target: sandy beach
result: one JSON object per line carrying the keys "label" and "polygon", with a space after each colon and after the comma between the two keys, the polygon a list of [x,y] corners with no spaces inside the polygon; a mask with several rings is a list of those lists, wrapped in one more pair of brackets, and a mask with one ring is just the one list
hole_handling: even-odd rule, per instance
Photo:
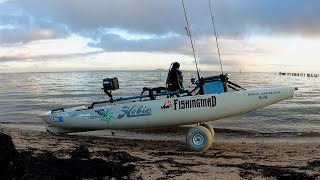
{"label": "sandy beach", "polygon": [[[266,137],[226,136],[222,133],[216,133],[217,140],[212,148],[207,153],[191,152],[182,141],[170,140],[165,141],[128,139],[79,135],[73,135],[55,136],[48,133],[0,126],[1,138],[1,156],[3,160],[0,172],[2,177],[14,177],[20,179],[123,179],[320,179],[320,138],[311,136],[303,137]],[[4,134],[11,136],[16,151],[9,147]]]}

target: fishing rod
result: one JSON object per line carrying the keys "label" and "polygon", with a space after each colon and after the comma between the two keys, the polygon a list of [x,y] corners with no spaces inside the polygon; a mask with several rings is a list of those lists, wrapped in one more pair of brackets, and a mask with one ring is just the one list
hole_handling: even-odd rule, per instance
{"label": "fishing rod", "polygon": [[213,13],[211,4],[210,0],[208,0],[208,2],[210,10],[211,18],[214,31],[215,38],[216,42],[217,50],[218,50],[218,54],[220,62],[221,72],[223,74],[222,62],[221,57],[220,50],[219,46],[218,39],[216,31],[216,29],[214,21]]}
{"label": "fishing rod", "polygon": [[185,7],[184,2],[184,0],[181,0],[184,11],[185,18],[187,25],[187,27],[185,28],[187,32],[188,37],[189,35],[191,46],[192,46],[193,54],[196,66],[198,79],[200,83],[200,79],[201,79],[198,67],[197,59],[196,58],[194,45],[192,37],[189,23]]}

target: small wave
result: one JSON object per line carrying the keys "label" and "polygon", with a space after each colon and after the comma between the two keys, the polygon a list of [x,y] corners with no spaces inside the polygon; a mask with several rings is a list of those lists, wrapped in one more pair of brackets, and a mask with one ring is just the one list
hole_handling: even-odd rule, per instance
{"label": "small wave", "polygon": [[299,137],[320,137],[320,132],[305,132],[307,133],[303,133],[299,134]]}

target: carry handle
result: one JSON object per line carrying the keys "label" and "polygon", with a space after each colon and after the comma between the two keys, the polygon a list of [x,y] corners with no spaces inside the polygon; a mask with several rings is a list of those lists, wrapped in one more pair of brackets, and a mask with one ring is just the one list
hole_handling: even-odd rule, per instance
{"label": "carry handle", "polygon": [[62,112],[60,111],[64,112],[64,108],[58,108],[60,109],[55,109],[50,112],[52,113],[58,111]]}

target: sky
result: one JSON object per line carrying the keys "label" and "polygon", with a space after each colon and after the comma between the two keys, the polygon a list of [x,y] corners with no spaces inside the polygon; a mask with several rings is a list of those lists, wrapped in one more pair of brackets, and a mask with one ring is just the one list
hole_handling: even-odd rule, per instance
{"label": "sky", "polygon": [[[41,72],[64,71],[113,70],[141,70],[168,69],[171,62],[178,61],[181,65],[181,70],[195,70],[195,65],[189,38],[185,30],[186,24],[181,0],[55,0],[0,0],[0,72]],[[320,0],[209,0],[213,8],[213,12],[224,71],[263,72],[293,72],[318,73],[320,65]],[[219,71],[220,67],[208,0],[184,0],[185,5],[190,24],[190,30],[194,40],[196,55],[200,70],[209,71]]]}

